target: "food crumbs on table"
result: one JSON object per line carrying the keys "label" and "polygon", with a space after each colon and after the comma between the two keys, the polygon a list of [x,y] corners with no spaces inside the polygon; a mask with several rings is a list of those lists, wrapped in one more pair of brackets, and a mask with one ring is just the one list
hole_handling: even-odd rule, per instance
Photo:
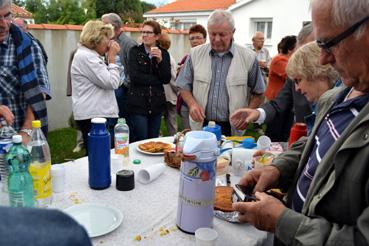
{"label": "food crumbs on table", "polygon": [[179,229],[175,226],[174,226],[169,229],[169,230],[173,232],[178,230]]}
{"label": "food crumbs on table", "polygon": [[142,237],[141,239],[141,235],[136,235],[134,239],[136,241],[141,241]]}
{"label": "food crumbs on table", "polygon": [[160,227],[160,232],[159,230],[160,236],[164,236],[170,233],[171,232],[167,229],[163,227]]}
{"label": "food crumbs on table", "polygon": [[79,198],[78,200],[77,193],[78,192],[73,192],[69,195],[69,199],[73,202],[72,203],[76,204],[80,204],[81,202]]}

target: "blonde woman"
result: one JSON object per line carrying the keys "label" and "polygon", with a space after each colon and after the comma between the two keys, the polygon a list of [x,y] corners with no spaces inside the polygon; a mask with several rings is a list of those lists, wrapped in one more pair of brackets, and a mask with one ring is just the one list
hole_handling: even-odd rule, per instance
{"label": "blonde woman", "polygon": [[333,88],[336,82],[339,78],[338,72],[330,65],[322,65],[319,63],[320,49],[316,43],[317,42],[311,42],[299,48],[290,58],[286,68],[286,72],[288,77],[294,79],[295,83],[296,90],[299,90],[307,99],[311,103],[316,104],[320,97],[324,93],[328,90]]}
{"label": "blonde woman", "polygon": [[[94,21],[88,21],[84,26],[80,38],[80,45],[77,50],[73,59],[71,70],[73,111],[74,117],[79,128],[81,129],[84,141],[87,147],[87,135],[91,127],[91,119],[97,117],[103,117],[108,119],[114,119],[118,117],[118,107],[115,98],[114,89],[117,89],[121,84],[119,66],[115,64],[115,57],[120,49],[119,44],[112,40],[114,33],[113,28],[110,24],[106,25],[101,21],[98,20]],[[104,55],[107,59],[105,64]]]}
{"label": "blonde woman", "polygon": [[320,49],[315,41],[313,41],[299,48],[290,58],[286,67],[287,76],[295,81],[295,87],[300,93],[304,95],[312,107],[312,114],[308,115],[304,117],[310,134],[315,121],[316,105],[318,101],[325,92],[333,88],[339,79],[339,73],[330,65],[322,65],[319,63]]}

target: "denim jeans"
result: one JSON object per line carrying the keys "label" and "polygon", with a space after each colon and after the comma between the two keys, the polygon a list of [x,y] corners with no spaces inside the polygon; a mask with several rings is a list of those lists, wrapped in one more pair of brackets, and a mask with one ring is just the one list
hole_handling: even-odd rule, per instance
{"label": "denim jeans", "polygon": [[129,129],[132,131],[133,139],[129,141],[132,142],[153,138],[159,137],[161,120],[162,114],[158,114],[158,115],[151,116],[139,115],[130,115],[130,120],[132,125],[132,129]]}
{"label": "denim jeans", "polygon": [[77,246],[88,246],[92,245],[88,235],[83,227],[70,217],[62,212],[57,210],[48,209],[20,208],[0,207],[0,245],[6,245],[19,246],[23,245],[34,246],[47,246],[51,245],[66,246],[74,245]]}

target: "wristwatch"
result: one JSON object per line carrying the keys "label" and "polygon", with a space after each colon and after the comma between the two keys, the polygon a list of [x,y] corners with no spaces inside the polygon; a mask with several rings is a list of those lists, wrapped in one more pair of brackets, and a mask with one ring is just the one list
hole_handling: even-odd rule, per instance
{"label": "wristwatch", "polygon": [[21,129],[20,132],[24,132],[25,133],[30,137],[31,137],[32,131],[32,129],[28,129],[24,128],[25,129]]}

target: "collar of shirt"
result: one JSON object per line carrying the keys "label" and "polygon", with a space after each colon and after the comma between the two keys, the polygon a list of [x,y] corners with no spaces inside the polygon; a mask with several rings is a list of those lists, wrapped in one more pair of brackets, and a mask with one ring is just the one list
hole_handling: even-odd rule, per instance
{"label": "collar of shirt", "polygon": [[[231,45],[228,51],[224,52],[224,55],[227,55],[228,54],[232,56],[232,58],[235,52],[234,42],[232,41]],[[217,52],[215,52],[212,48],[209,53],[210,56],[213,56],[218,55],[219,56]]]}
{"label": "collar of shirt", "polygon": [[0,43],[0,45],[6,48],[8,48],[11,41],[11,38],[9,33],[8,36],[3,40],[4,41]]}
{"label": "collar of shirt", "polygon": [[349,87],[345,89],[337,96],[337,98],[336,102],[333,108],[333,112],[334,111],[346,108],[353,107],[359,111],[368,103],[369,99],[369,93],[363,95],[344,101],[346,97],[350,92],[352,88]]}

